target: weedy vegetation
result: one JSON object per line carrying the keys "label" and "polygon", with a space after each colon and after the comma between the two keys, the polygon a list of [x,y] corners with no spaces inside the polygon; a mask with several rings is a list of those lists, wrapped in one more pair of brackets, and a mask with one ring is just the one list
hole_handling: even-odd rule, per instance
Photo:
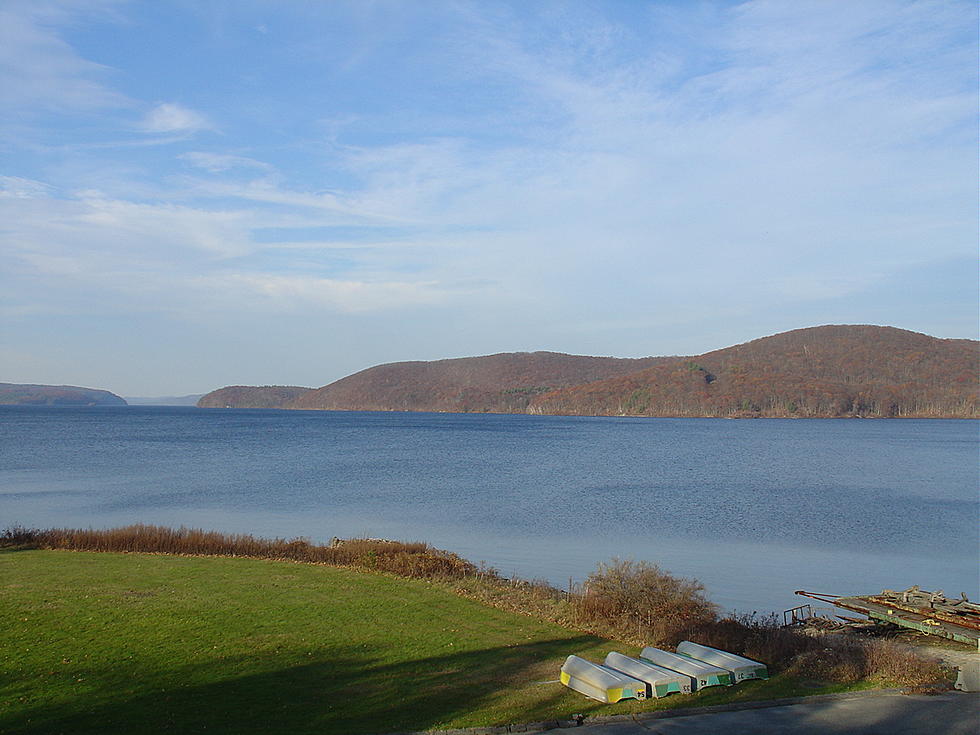
{"label": "weedy vegetation", "polygon": [[317,545],[304,538],[290,539],[264,539],[245,534],[229,534],[198,529],[176,528],[140,524],[113,529],[56,529],[40,530],[17,527],[9,529],[0,537],[0,547],[134,553],[155,553],[196,556],[221,556],[290,561],[369,569],[411,578],[440,579],[460,578],[474,574],[477,570],[473,564],[450,552],[436,549],[423,542],[410,543],[375,539],[336,540],[331,545]]}

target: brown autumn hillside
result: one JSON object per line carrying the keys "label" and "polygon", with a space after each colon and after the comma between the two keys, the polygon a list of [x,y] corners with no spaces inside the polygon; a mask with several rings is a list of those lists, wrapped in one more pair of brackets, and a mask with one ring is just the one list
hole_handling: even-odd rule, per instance
{"label": "brown autumn hillside", "polygon": [[512,353],[424,362],[401,362],[372,367],[300,396],[290,404],[291,408],[348,410],[523,413],[534,396],[560,388],[632,373],[650,366],[679,359],[661,357],[630,359],[568,355],[550,352]]}
{"label": "brown autumn hillside", "polygon": [[662,416],[693,417],[764,416],[836,417],[840,416],[970,418],[978,416],[978,342],[971,340],[948,340],[890,327],[833,325],[794,330],[667,364],[658,365],[633,374],[535,396],[527,411],[548,414]]}
{"label": "brown autumn hillside", "polygon": [[128,403],[118,395],[104,390],[73,386],[62,386],[27,384],[0,383],[0,405],[66,406],[79,407],[106,406],[124,406]]}
{"label": "brown autumn hillside", "polygon": [[302,394],[314,390],[310,388],[294,386],[228,386],[206,394],[198,400],[197,406],[204,408],[283,408]]}

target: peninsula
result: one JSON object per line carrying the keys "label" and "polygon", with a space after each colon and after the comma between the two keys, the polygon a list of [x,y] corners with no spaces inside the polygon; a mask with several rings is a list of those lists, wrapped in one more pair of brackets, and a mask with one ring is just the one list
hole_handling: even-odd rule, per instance
{"label": "peninsula", "polygon": [[87,407],[96,406],[124,406],[128,403],[121,397],[109,391],[75,386],[59,386],[27,384],[0,383],[0,405],[36,405]]}

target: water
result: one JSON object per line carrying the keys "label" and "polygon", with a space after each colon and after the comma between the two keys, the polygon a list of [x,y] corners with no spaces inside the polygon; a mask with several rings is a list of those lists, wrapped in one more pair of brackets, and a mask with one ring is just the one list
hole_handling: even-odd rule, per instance
{"label": "water", "polygon": [[399,413],[259,411],[156,407],[76,409],[0,407],[0,525],[106,527],[137,522],[189,526],[267,536],[305,536],[324,543],[334,536],[361,535],[424,541],[496,567],[503,573],[545,579],[564,587],[570,578],[581,581],[600,562],[615,556],[653,561],[676,574],[702,580],[711,598],[727,609],[777,611],[803,602],[792,590],[858,594],[913,585],[978,598],[978,520],[980,516],[977,421],[939,421],[643,419]]}

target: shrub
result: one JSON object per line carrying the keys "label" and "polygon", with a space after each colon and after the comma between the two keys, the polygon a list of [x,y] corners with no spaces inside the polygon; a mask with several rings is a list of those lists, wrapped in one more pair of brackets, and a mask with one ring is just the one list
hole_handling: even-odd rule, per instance
{"label": "shrub", "polygon": [[601,563],[593,574],[589,576],[580,592],[572,598],[579,619],[584,623],[622,637],[657,644],[670,644],[676,642],[679,633],[694,626],[715,620],[718,608],[703,596],[703,586],[695,580],[676,577],[650,562],[614,559],[608,563]]}
{"label": "shrub", "polygon": [[866,672],[866,662],[863,649],[852,645],[838,645],[839,641],[827,639],[821,647],[805,651],[795,657],[787,668],[787,672],[796,676],[811,679],[844,683],[853,683],[864,677]]}
{"label": "shrub", "polygon": [[36,530],[27,528],[20,526],[13,526],[6,528],[0,537],[0,548],[15,549],[22,549],[37,548],[36,537],[40,532]]}
{"label": "shrub", "polygon": [[867,672],[869,676],[888,682],[906,686],[929,685],[939,683],[948,685],[947,676],[939,659],[924,656],[913,648],[900,642],[874,638],[866,643]]}

